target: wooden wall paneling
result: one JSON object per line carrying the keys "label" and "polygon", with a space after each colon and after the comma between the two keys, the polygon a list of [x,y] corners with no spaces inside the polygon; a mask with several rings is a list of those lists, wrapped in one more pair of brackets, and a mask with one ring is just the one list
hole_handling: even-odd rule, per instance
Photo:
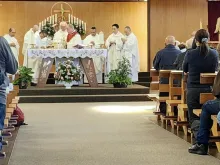
{"label": "wooden wall paneling", "polygon": [[177,0],[150,0],[149,4],[150,12],[150,19],[149,23],[150,31],[150,55],[149,53],[150,61],[150,67],[152,66],[152,62],[155,56],[156,52],[164,47],[164,41],[167,35],[174,35],[178,41],[183,42],[190,38],[192,31],[200,29],[200,18],[203,24],[203,28],[206,28],[208,21],[208,5],[207,0],[183,0],[185,1]]}
{"label": "wooden wall paneling", "polygon": [[[139,42],[139,46],[141,66],[141,71],[147,71],[147,20],[147,2],[130,3],[132,2],[122,2],[118,3],[114,2],[69,2],[69,3],[73,9],[73,14],[87,23],[87,29],[92,26],[96,26],[98,31],[103,31],[106,39],[111,32],[111,25],[114,23],[118,23],[120,26],[120,30],[123,34],[124,27],[128,25],[130,26],[137,37]],[[23,56],[21,52],[23,44],[23,39],[24,35],[33,25],[42,21],[47,17],[50,16],[50,11],[52,6],[55,2],[36,1],[32,2],[28,1],[18,1],[14,2],[10,1],[0,1],[0,35],[4,35],[10,27],[15,27],[17,31],[16,38],[18,39],[20,46],[20,56],[19,58],[21,65],[23,61]]]}

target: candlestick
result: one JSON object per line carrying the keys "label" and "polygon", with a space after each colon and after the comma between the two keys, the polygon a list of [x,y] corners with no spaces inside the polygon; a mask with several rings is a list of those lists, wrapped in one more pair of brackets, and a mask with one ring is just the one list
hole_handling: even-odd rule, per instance
{"label": "candlestick", "polygon": [[84,23],[85,31],[86,33],[86,23]]}
{"label": "candlestick", "polygon": [[42,23],[42,28],[44,26],[44,22],[42,20],[41,25]]}
{"label": "candlestick", "polygon": [[47,22],[49,22],[49,17],[47,17]]}
{"label": "candlestick", "polygon": [[41,32],[41,23],[39,23],[39,28]]}
{"label": "candlestick", "polygon": [[71,14],[71,23],[74,24],[73,14],[72,16]]}
{"label": "candlestick", "polygon": [[47,22],[45,18],[44,23],[44,25],[46,25],[46,21]]}
{"label": "candlestick", "polygon": [[76,17],[74,15],[74,24],[76,24]]}
{"label": "candlestick", "polygon": [[55,21],[57,24],[57,14],[55,14]]}
{"label": "candlestick", "polygon": [[70,14],[68,14],[68,22],[71,23]]}
{"label": "candlestick", "polygon": [[79,24],[78,19],[77,17],[76,22],[77,26]]}
{"label": "candlestick", "polygon": [[52,22],[52,17],[50,15],[49,19],[50,17],[50,25]]}

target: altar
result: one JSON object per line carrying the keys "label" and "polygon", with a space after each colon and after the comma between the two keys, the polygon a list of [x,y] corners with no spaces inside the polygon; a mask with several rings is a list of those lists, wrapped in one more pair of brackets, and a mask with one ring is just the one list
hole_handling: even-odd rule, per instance
{"label": "altar", "polygon": [[45,86],[50,72],[55,59],[57,58],[61,59],[62,58],[69,58],[78,59],[81,65],[88,80],[90,87],[98,87],[98,83],[97,80],[93,61],[92,57],[97,57],[104,58],[105,60],[105,72],[108,72],[107,55],[107,49],[28,49],[28,58],[37,58],[42,61],[41,66],[39,69],[40,70],[39,75],[37,86],[41,88]]}

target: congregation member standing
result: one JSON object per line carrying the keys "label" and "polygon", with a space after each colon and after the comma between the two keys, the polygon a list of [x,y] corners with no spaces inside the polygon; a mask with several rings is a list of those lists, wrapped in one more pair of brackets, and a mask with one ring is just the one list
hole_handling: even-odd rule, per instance
{"label": "congregation member standing", "polygon": [[[88,46],[92,48],[100,48],[100,41],[99,34],[96,33],[96,27],[92,27],[90,30],[90,35],[89,35],[84,39],[83,43]],[[101,57],[97,56],[96,56],[94,57],[93,58],[93,59],[96,75],[98,83],[102,83],[102,77],[104,61],[105,59]],[[87,83],[88,81],[86,77],[85,76],[84,82]]]}
{"label": "congregation member standing", "polygon": [[123,45],[122,38],[124,37],[122,33],[120,32],[119,31],[119,25],[117,24],[113,24],[112,27],[112,32],[113,32],[107,39],[105,44],[108,50],[108,58],[109,68],[110,66],[109,70],[111,70],[109,71],[117,69],[118,65],[118,62],[122,59],[121,54],[122,49]]}
{"label": "congregation member standing", "polygon": [[195,39],[198,46],[196,49],[187,52],[187,53],[184,60],[183,67],[183,72],[188,73],[187,86],[187,99],[188,113],[189,121],[191,128],[192,131],[195,137],[197,137],[197,135],[199,127],[199,118],[193,114],[193,110],[201,108],[200,101],[200,93],[210,93],[211,91],[210,85],[202,84],[200,84],[200,74],[203,73],[215,73],[216,70],[217,72],[218,66],[218,54],[216,50],[209,48],[208,44],[209,38],[209,34],[206,30],[202,29],[200,29],[200,30],[196,32]]}
{"label": "congregation member standing", "polygon": [[35,77],[36,74],[34,73],[37,73],[40,68],[37,66],[39,66],[39,62],[42,62],[37,58],[29,58],[27,53],[28,49],[33,48],[36,46],[36,41],[39,36],[38,29],[38,25],[34,25],[33,28],[32,28],[25,34],[24,39],[22,54],[24,55],[24,59],[23,66],[25,66],[29,68],[32,68],[33,74],[32,84],[34,87],[37,83],[37,77]]}
{"label": "congregation member standing", "polygon": [[14,56],[18,63],[19,66],[19,58],[18,60],[19,53],[19,49],[20,47],[18,42],[16,38],[15,39],[16,30],[14,28],[10,28],[9,30],[9,34],[4,35],[4,37],[7,41],[12,51]]}
{"label": "congregation member standing", "polygon": [[126,26],[124,31],[125,33],[125,38],[122,38],[123,46],[122,55],[127,59],[128,59],[131,65],[131,70],[132,74],[130,75],[132,82],[137,82],[138,80],[138,74],[140,70],[140,67],[138,44],[137,38],[131,30],[132,29],[128,26]]}
{"label": "congregation member standing", "polygon": [[[6,88],[7,88],[9,84],[9,80],[6,74],[14,74],[16,73],[18,68],[18,64],[9,45],[6,40],[2,37],[0,37],[0,62],[1,60],[0,67],[0,71],[1,69],[0,76],[0,151],[2,150],[2,144],[3,140],[1,134],[2,136],[2,131],[4,127],[4,121],[6,113]],[[0,152],[0,157],[0,158],[4,158],[6,156],[4,152]]]}

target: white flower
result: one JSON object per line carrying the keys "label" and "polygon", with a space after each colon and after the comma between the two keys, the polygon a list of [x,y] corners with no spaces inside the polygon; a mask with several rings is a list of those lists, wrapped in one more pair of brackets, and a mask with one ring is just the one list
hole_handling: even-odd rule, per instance
{"label": "white flower", "polygon": [[61,76],[61,80],[64,80],[63,76],[62,78]]}

